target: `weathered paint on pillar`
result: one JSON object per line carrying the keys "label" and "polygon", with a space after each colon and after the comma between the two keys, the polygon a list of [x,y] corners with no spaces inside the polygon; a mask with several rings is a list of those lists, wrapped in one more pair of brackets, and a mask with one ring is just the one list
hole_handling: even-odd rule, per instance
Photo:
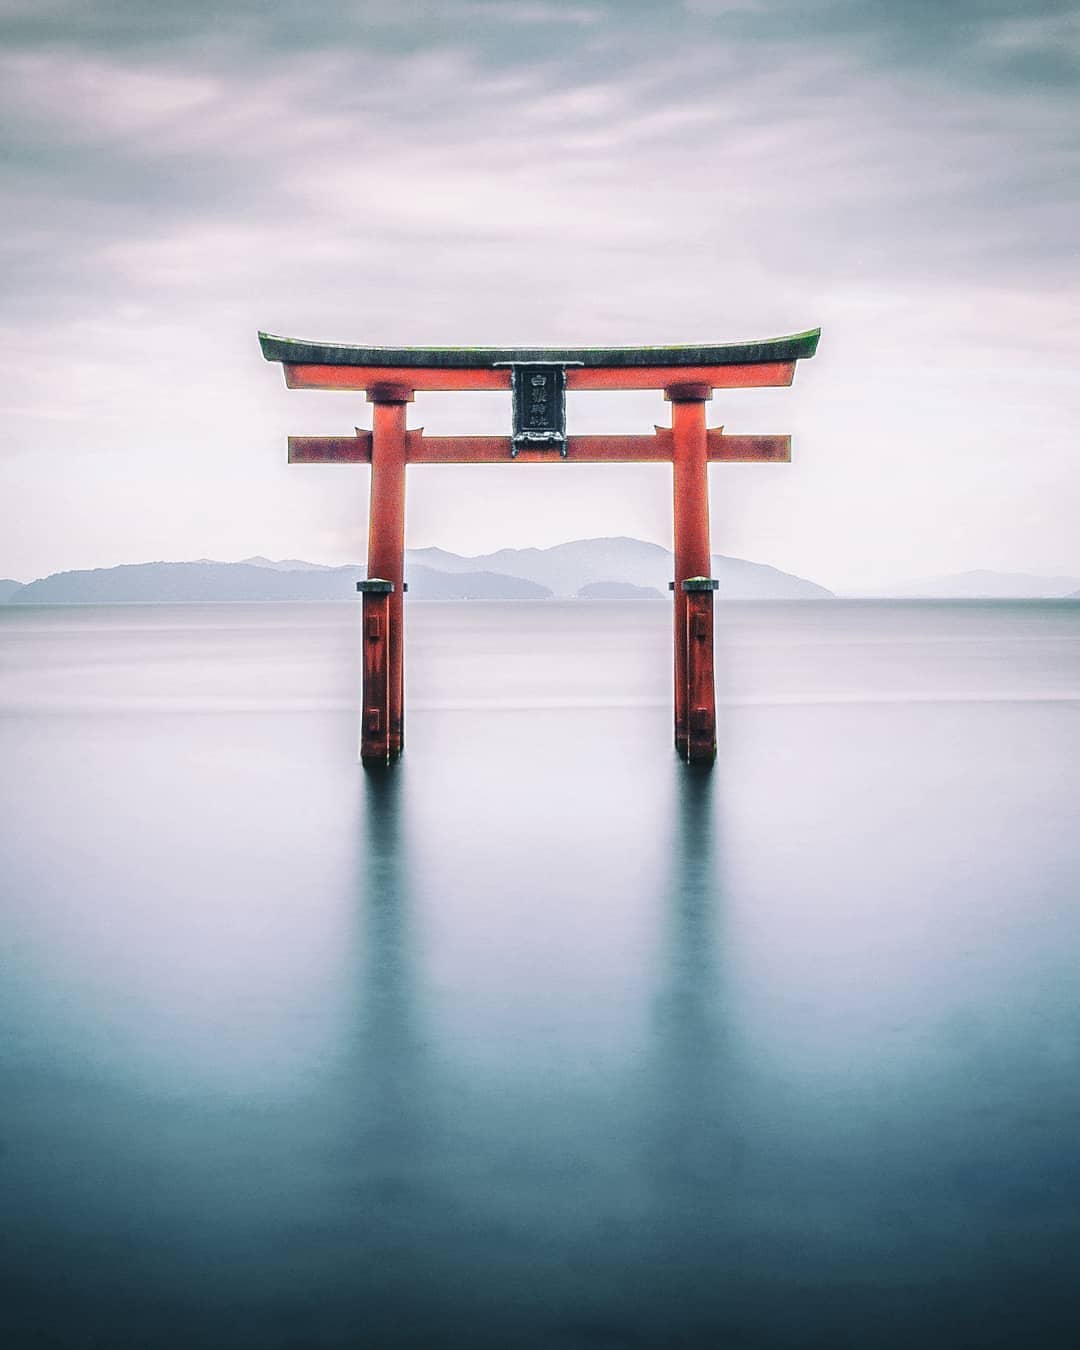
{"label": "weathered paint on pillar", "polygon": [[371,578],[356,584],[363,597],[362,630],[363,654],[363,687],[360,750],[362,763],[369,766],[386,765],[390,759],[389,736],[390,724],[389,669],[390,602],[394,583],[382,578]]}
{"label": "weathered paint on pillar", "polygon": [[716,715],[714,665],[714,616],[713,593],[718,583],[713,579],[703,576],[684,580],[681,587],[686,599],[687,701],[687,759],[689,763],[712,764],[716,757]]}
{"label": "weathered paint on pillar", "polygon": [[394,586],[388,597],[387,677],[388,681],[388,752],[390,760],[396,758],[404,748],[404,686],[403,681],[405,502],[406,451],[406,404],[413,399],[412,389],[397,385],[377,385],[368,391],[368,401],[373,404],[372,459],[367,572],[369,577],[386,579]]}
{"label": "weathered paint on pillar", "polygon": [[705,404],[711,397],[711,388],[697,383],[669,386],[664,397],[672,404],[674,556],[674,670],[675,744],[681,754],[686,755],[688,742],[687,691],[687,595],[681,584],[689,578],[707,577],[711,571],[708,504],[708,458]]}

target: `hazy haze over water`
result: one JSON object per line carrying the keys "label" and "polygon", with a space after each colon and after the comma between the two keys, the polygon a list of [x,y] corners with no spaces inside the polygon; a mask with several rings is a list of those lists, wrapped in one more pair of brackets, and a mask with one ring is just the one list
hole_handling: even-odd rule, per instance
{"label": "hazy haze over water", "polygon": [[138,606],[0,610],[0,818],[4,827],[0,1026],[0,1195],[5,1215],[0,1329],[13,1347],[676,1346],[1072,1346],[1078,1342],[1080,1019],[1077,996],[1080,763],[1080,603],[832,603],[721,606],[719,627],[720,759],[714,774],[689,773],[670,749],[669,606],[659,603],[412,605],[408,618],[408,753],[392,773],[366,777],[356,764],[360,610],[350,606]]}

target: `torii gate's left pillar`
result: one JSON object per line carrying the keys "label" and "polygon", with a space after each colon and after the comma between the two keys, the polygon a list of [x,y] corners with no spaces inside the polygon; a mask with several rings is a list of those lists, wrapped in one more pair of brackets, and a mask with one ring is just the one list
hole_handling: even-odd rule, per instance
{"label": "torii gate's left pillar", "polygon": [[[381,763],[397,759],[404,747],[404,569],[406,454],[406,405],[414,400],[413,390],[405,385],[374,385],[366,395],[373,408],[369,526],[367,575],[393,583],[386,597],[386,683],[387,730],[385,741],[385,761],[381,749],[377,757]],[[365,663],[365,709],[368,705],[369,670]],[[377,762],[371,754],[362,756],[366,762]]]}

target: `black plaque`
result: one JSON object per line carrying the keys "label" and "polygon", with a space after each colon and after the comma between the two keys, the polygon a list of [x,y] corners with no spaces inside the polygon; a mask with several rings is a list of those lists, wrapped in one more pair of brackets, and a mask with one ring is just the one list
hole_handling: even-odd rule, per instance
{"label": "black plaque", "polygon": [[512,430],[512,454],[522,449],[554,449],[566,454],[565,367],[561,365],[533,363],[512,366],[513,419]]}

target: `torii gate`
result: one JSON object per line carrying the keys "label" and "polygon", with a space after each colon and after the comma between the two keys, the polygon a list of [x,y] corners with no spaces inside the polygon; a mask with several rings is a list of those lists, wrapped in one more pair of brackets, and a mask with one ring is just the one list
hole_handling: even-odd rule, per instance
{"label": "torii gate", "polygon": [[[361,758],[365,765],[388,764],[404,749],[403,618],[406,465],[414,464],[535,463],[561,459],[571,463],[671,462],[673,466],[674,527],[674,704],[676,748],[689,762],[712,763],[717,752],[713,659],[713,593],[718,583],[709,577],[708,463],[713,462],[790,461],[790,435],[734,436],[706,427],[705,406],[715,388],[790,386],[798,360],[814,356],[821,332],[816,331],[744,344],[623,348],[379,348],[316,343],[259,333],[264,359],[282,362],[288,388],[363,391],[374,406],[372,430],[357,429],[352,437],[289,437],[289,463],[371,463],[371,478],[367,581],[362,582],[364,647]],[[406,427],[406,407],[417,391],[512,390],[512,435],[435,437]],[[656,427],[653,435],[566,435],[565,391],[661,389],[672,406],[672,427]]]}

